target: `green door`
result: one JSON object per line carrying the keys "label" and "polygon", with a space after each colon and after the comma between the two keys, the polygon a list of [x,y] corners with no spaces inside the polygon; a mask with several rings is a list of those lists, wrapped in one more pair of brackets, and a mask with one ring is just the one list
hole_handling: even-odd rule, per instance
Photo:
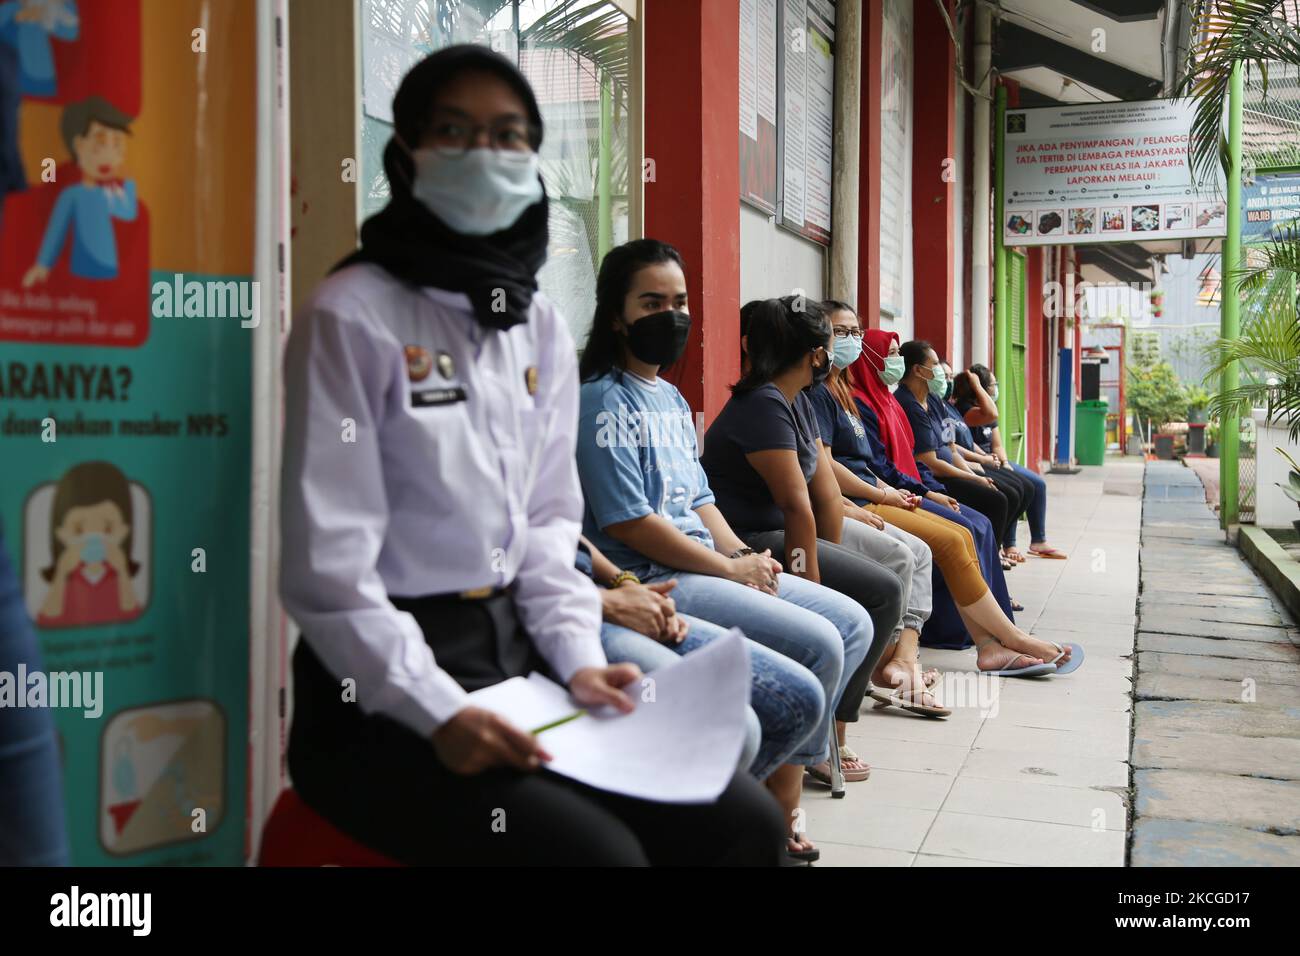
{"label": "green door", "polygon": [[1024,254],[1007,250],[1009,296],[1007,313],[1010,330],[1011,352],[1008,365],[1010,381],[998,383],[1007,393],[1007,420],[1000,422],[1000,431],[1006,453],[1014,461],[1024,465],[1026,450],[1025,434],[1026,405],[1026,258]]}

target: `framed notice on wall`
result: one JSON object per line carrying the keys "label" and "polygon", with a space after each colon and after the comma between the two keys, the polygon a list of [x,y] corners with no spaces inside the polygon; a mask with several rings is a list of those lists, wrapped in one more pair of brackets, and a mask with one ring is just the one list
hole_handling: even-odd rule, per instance
{"label": "framed notice on wall", "polygon": [[[834,79],[835,0],[753,0],[760,16],[766,7],[774,7],[781,42],[775,48],[776,62],[775,90],[778,94],[776,132],[778,183],[776,206],[778,223],[795,232],[823,244],[829,244],[830,236]],[[745,40],[742,34],[742,91],[741,95],[742,155],[742,185],[745,172],[743,153],[745,116]],[[742,23],[749,1],[742,0]],[[765,52],[759,48],[757,55],[761,63]]]}
{"label": "framed notice on wall", "polygon": [[779,0],[740,0],[740,126],[739,130],[741,199],[769,214],[776,213],[778,193],[777,100],[777,57],[776,46]]}
{"label": "framed notice on wall", "polygon": [[1217,237],[1225,236],[1227,210],[1221,174],[1215,164],[1212,182],[1196,182],[1188,162],[1188,146],[1195,104],[1188,99],[1160,99],[1007,110],[1004,118],[1003,235],[1007,246],[1075,244]]}

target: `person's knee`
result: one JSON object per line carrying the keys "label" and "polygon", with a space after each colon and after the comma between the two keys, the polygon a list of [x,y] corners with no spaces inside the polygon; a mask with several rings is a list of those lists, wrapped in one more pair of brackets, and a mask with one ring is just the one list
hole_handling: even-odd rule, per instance
{"label": "person's knee", "polygon": [[824,689],[813,673],[806,668],[796,664],[783,672],[779,693],[780,702],[786,710],[786,724],[804,729],[804,735],[819,722],[828,703]]}
{"label": "person's knee", "polygon": [[746,775],[736,775],[714,805],[719,830],[724,830],[722,853],[715,862],[721,865],[744,866],[779,866],[787,828],[782,810],[766,789]]}

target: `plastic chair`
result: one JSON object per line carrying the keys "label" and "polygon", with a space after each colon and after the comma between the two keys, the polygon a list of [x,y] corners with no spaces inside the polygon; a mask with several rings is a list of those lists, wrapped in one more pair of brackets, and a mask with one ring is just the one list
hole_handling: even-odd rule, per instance
{"label": "plastic chair", "polygon": [[290,788],[282,792],[275,804],[263,830],[258,865],[266,867],[312,867],[329,866],[352,867],[397,867],[403,865],[366,847],[344,834],[313,810]]}

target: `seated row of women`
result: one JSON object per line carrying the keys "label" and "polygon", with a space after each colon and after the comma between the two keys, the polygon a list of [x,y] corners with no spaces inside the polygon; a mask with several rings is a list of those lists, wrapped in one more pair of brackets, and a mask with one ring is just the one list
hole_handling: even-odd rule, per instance
{"label": "seated row of women", "polygon": [[949,716],[931,689],[939,674],[920,668],[919,646],[975,646],[978,671],[1003,678],[1067,674],[1082,663],[1082,648],[1042,640],[1017,627],[1003,572],[1021,559],[1013,537],[1021,510],[1030,510],[1033,553],[1061,557],[1044,539],[1045,485],[1033,472],[1009,464],[1000,442],[988,371],[977,367],[960,379],[956,409],[945,401],[947,376],[930,346],[863,327],[849,304],[788,298],[750,302],[741,311],[742,375],[697,449],[689,404],[660,373],[681,357],[691,322],[683,260],[672,246],[650,239],[626,243],[607,254],[600,269],[593,326],[582,354],[577,461],[586,506],[579,565],[601,583],[606,657],[651,671],[737,626],[751,643],[751,739],[743,760],[780,803],[790,825],[787,853],[797,860],[814,860],[819,853],[799,824],[804,776],[830,783],[833,740],[846,781],[866,780],[871,768],[846,744],[846,724],[857,721],[866,697],[928,717]]}

